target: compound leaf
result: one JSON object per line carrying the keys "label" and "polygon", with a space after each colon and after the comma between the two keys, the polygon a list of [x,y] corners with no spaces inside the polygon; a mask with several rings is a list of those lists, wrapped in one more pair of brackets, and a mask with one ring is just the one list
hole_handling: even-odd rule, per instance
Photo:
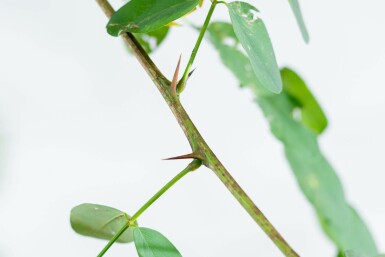
{"label": "compound leaf", "polygon": [[[222,23],[212,23],[208,30],[212,42],[217,49],[224,63],[241,82],[245,86],[252,90],[256,97],[256,101],[269,122],[270,128],[273,134],[283,145],[286,157],[299,184],[304,194],[313,206],[319,219],[321,225],[325,232],[338,248],[341,253],[352,248],[371,257],[377,256],[377,249],[373,238],[366,224],[358,214],[350,205],[346,199],[342,185],[335,171],[320,149],[317,139],[317,134],[310,130],[302,120],[298,120],[293,117],[293,110],[298,107],[298,99],[302,99],[301,94],[285,87],[281,94],[273,94],[262,87],[252,71],[250,60],[235,46],[229,46],[226,42],[231,41],[233,36],[229,29],[230,24],[226,25]],[[297,102],[293,96],[297,96]],[[283,70],[284,74],[288,72]]]}

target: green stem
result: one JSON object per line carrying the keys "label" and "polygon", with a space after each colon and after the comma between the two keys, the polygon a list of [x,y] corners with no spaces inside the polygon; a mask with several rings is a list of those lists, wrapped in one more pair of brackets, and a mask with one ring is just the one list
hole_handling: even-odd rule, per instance
{"label": "green stem", "polygon": [[207,15],[204,23],[200,31],[200,33],[197,40],[188,62],[182,78],[178,85],[177,89],[178,93],[180,93],[184,90],[189,73],[194,61],[206,31],[210,22],[210,20],[212,16],[217,3],[217,0],[213,0],[210,9]]}
{"label": "green stem", "polygon": [[129,227],[129,223],[127,222],[114,236],[103,249],[97,256],[98,257],[102,257],[109,249],[118,239]]}
{"label": "green stem", "polygon": [[195,170],[201,166],[201,161],[199,160],[195,160],[192,162],[183,170],[171,180],[163,187],[152,197],[131,217],[130,222],[131,224],[136,221],[137,218],[145,211],[159,198],[169,189],[177,182],[187,174],[190,172]]}

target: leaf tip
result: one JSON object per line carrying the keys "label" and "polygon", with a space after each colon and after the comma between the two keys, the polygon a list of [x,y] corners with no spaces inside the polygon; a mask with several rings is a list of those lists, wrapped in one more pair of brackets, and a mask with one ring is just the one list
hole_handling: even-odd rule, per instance
{"label": "leaf tip", "polygon": [[107,33],[112,36],[117,37],[120,35],[120,30],[121,29],[117,28],[117,24],[110,23],[109,22],[106,26]]}

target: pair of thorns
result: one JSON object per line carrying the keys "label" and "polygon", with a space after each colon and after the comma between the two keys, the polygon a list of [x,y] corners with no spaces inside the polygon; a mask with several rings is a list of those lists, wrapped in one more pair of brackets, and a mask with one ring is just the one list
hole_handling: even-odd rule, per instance
{"label": "pair of thorns", "polygon": [[[182,55],[180,55],[175,71],[173,77],[171,84],[172,95],[173,94],[176,98],[177,94],[177,89],[179,84],[186,83],[188,78],[192,75],[195,70],[194,68],[187,76],[186,81],[181,81],[181,83],[178,83],[178,79],[180,67],[181,59]],[[184,77],[183,76],[182,80],[186,79]]]}

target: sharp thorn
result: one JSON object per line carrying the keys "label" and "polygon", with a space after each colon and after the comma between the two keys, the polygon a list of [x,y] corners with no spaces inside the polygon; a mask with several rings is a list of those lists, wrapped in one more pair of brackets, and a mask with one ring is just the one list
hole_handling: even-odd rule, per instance
{"label": "sharp thorn", "polygon": [[196,69],[195,67],[191,72],[189,72],[187,79],[189,79]]}
{"label": "sharp thorn", "polygon": [[173,79],[171,83],[171,89],[174,96],[178,95],[177,94],[177,87],[179,72],[181,60],[182,55],[180,55],[177,66],[174,73]]}
{"label": "sharp thorn", "polygon": [[162,160],[175,160],[190,159],[201,159],[200,157],[193,153],[188,154],[184,155],[168,158]]}

